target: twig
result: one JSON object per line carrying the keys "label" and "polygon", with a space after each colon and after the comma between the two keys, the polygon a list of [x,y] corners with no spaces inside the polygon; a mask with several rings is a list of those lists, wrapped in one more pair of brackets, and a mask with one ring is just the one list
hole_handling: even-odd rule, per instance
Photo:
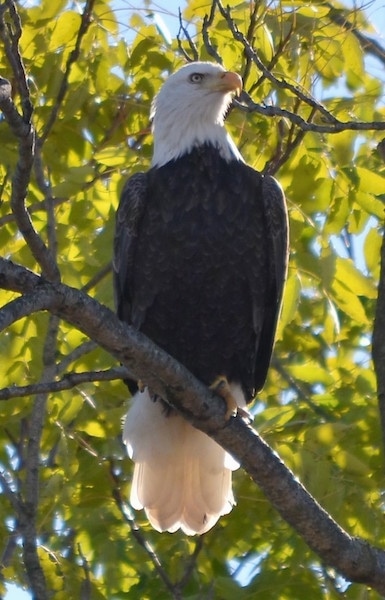
{"label": "twig", "polygon": [[[280,147],[279,150],[274,157],[267,162],[263,170],[263,173],[271,175],[274,175],[279,169],[290,157],[292,153],[301,143],[306,133],[304,130],[299,130],[293,138],[292,133],[293,135],[296,127],[292,124],[292,128],[287,141],[285,149],[283,151]],[[315,114],[316,110],[313,108],[307,122],[311,122],[311,121]]]}
{"label": "twig", "polygon": [[19,397],[31,396],[35,394],[50,393],[71,389],[81,384],[104,381],[111,381],[119,379],[132,378],[132,374],[124,367],[118,367],[102,371],[72,372],[66,373],[59,381],[53,381],[41,382],[24,386],[12,386],[0,389],[0,400],[4,401]]}
{"label": "twig", "polygon": [[274,357],[273,358],[271,364],[272,366],[279,374],[289,385],[293,389],[297,395],[301,400],[305,404],[316,414],[323,418],[328,422],[334,420],[334,416],[327,411],[322,408],[318,406],[310,399],[311,393],[309,393],[305,386],[301,385],[291,376],[280,362]]}
{"label": "twig", "polygon": [[[0,12],[0,36],[3,42],[6,55],[13,71],[20,95],[23,114],[23,119],[25,123],[29,123],[33,112],[33,107],[30,98],[30,94],[24,65],[19,50],[19,41],[22,33],[21,22],[17,11],[15,2],[12,0],[5,0]],[[10,22],[5,23],[5,16],[8,11],[10,18]]]}
{"label": "twig", "polygon": [[[180,8],[179,9],[178,15],[179,17],[179,30],[176,37],[178,42],[178,47],[184,57],[188,62],[197,61],[199,60],[199,55],[198,50],[189,33],[187,29],[184,25],[182,15]],[[185,51],[182,45],[181,33],[183,33],[189,45],[190,50],[192,54],[192,57]]]}
{"label": "twig", "polygon": [[[4,546],[0,560],[1,570],[7,567],[11,564],[15,550],[17,549],[18,543],[19,533],[16,531],[14,531],[9,534]],[[3,582],[5,578],[3,574],[0,570],[0,578]]]}
{"label": "twig", "polygon": [[215,0],[211,6],[210,14],[204,16],[202,27],[202,37],[208,54],[214,58],[216,62],[222,65],[224,61],[217,51],[217,50],[212,44],[209,35],[209,28],[212,24],[214,19],[215,13]]}
{"label": "twig", "polygon": [[52,192],[52,187],[48,176],[44,177],[44,170],[41,152],[41,148],[36,147],[34,165],[36,180],[39,187],[44,196],[44,207],[47,214],[47,239],[48,247],[52,257],[55,262],[57,271],[58,273],[57,260],[57,245],[56,222],[54,211],[55,204]]}
{"label": "twig", "polygon": [[95,350],[99,346],[92,340],[88,340],[78,346],[71,352],[57,363],[56,370],[56,375],[65,371],[70,365],[78,360],[78,359]]}
{"label": "twig", "polygon": [[[267,69],[270,73],[273,68],[274,68],[278,61],[280,57],[284,52],[290,40],[294,30],[294,23],[292,22],[289,30],[286,36],[282,39],[281,39],[276,51],[273,57],[267,65]],[[248,89],[249,95],[256,90],[266,78],[266,75],[263,73],[253,85]]]}
{"label": "twig", "polygon": [[110,262],[104,266],[81,288],[83,292],[88,292],[99,284],[105,277],[111,273],[112,269],[112,262]]}
{"label": "twig", "polygon": [[234,98],[233,105],[242,110],[249,112],[255,112],[264,116],[271,117],[283,117],[295,124],[301,129],[306,132],[312,132],[336,134],[346,130],[361,131],[385,131],[385,121],[379,121],[364,122],[360,121],[348,121],[344,122],[337,119],[333,118],[333,123],[323,125],[307,121],[297,114],[287,110],[274,106],[266,106],[255,103],[245,91],[242,91],[239,101]]}
{"label": "twig", "polygon": [[[253,8],[251,12],[250,17],[248,28],[246,35],[246,38],[251,46],[254,46],[254,35],[257,23],[257,17],[260,6],[259,2],[255,2]],[[246,62],[242,77],[243,81],[243,85],[246,86],[247,81],[250,74],[252,62],[250,58],[246,56]],[[213,6],[215,6],[215,0],[213,2]]]}

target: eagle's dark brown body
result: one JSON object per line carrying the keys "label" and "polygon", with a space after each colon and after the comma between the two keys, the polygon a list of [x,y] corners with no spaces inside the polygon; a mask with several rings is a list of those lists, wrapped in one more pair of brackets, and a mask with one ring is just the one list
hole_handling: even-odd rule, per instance
{"label": "eagle's dark brown body", "polygon": [[209,386],[219,376],[226,376],[229,382],[240,383],[248,403],[264,384],[271,354],[286,268],[287,242],[286,213],[282,192],[275,180],[264,176],[237,160],[226,162],[213,147],[206,145],[166,165],[135,176],[125,185],[119,210],[115,254],[118,259],[116,282],[119,317],[134,325],[185,366],[199,379]]}

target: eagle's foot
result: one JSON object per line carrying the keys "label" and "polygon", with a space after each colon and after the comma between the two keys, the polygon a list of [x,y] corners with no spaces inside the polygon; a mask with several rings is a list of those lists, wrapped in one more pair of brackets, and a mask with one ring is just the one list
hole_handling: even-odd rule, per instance
{"label": "eagle's foot", "polygon": [[218,376],[210,386],[209,386],[212,391],[222,397],[225,401],[227,409],[225,415],[225,419],[229,420],[231,416],[236,416],[242,409],[239,408],[237,403],[232,392],[231,388],[226,376]]}
{"label": "eagle's foot", "polygon": [[142,381],[144,380],[139,379],[137,382],[137,386],[139,391],[142,392],[144,392],[146,387],[146,384]]}

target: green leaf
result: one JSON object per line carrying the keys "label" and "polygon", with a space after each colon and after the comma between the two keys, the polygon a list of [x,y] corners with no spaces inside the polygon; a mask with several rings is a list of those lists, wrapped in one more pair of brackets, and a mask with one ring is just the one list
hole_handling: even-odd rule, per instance
{"label": "green leaf", "polygon": [[366,266],[368,270],[376,280],[379,276],[380,266],[380,255],[382,242],[382,238],[378,229],[376,228],[371,228],[368,232],[365,238],[364,245],[364,255]]}
{"label": "green leaf", "polygon": [[73,45],[74,46],[81,19],[80,14],[74,11],[69,11],[61,14],[53,23],[52,32],[50,32],[48,51],[54,51],[63,46]]}
{"label": "green leaf", "polygon": [[385,194],[385,177],[379,174],[374,171],[361,167],[356,167],[356,171],[359,178],[359,187],[362,191],[376,195]]}
{"label": "green leaf", "polygon": [[339,280],[344,286],[352,291],[358,296],[365,296],[369,298],[376,298],[377,294],[376,284],[371,279],[367,277],[356,267],[351,259],[344,259],[337,256],[335,259],[335,278]]}
{"label": "green leaf", "polygon": [[289,276],[285,286],[282,310],[279,321],[279,327],[277,335],[277,339],[280,339],[284,328],[293,320],[297,310],[301,288],[301,280],[296,272],[293,273],[289,271]]}
{"label": "green leaf", "polygon": [[317,384],[332,385],[334,381],[333,376],[326,369],[322,367],[314,361],[308,361],[303,364],[289,365],[287,368],[288,371],[294,378],[310,384]]}
{"label": "green leaf", "polygon": [[94,157],[96,161],[107,166],[121,166],[127,164],[127,155],[130,151],[127,147],[123,147],[117,150],[117,147],[107,147],[95,153]]}

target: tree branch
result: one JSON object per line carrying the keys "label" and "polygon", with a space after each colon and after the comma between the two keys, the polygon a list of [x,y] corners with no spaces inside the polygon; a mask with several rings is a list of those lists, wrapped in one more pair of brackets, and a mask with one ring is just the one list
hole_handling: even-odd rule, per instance
{"label": "tree branch", "polygon": [[72,372],[68,372],[59,381],[53,381],[41,382],[24,386],[12,386],[0,389],[0,400],[4,401],[19,397],[31,396],[35,394],[50,393],[71,389],[85,383],[105,381],[121,380],[127,378],[131,378],[134,376],[124,367],[118,367],[101,371]]}
{"label": "tree branch", "polygon": [[35,154],[35,133],[31,121],[26,122],[19,114],[11,98],[11,85],[6,79],[0,79],[0,108],[12,130],[19,140],[19,157],[12,180],[11,207],[18,227],[29,247],[34,257],[42,269],[44,276],[53,281],[59,280],[60,275],[52,255],[34,228],[25,203]]}
{"label": "tree branch", "polygon": [[332,124],[320,124],[308,121],[304,119],[299,115],[290,111],[274,106],[266,106],[255,103],[245,91],[242,91],[238,102],[235,98],[233,101],[234,105],[241,110],[252,112],[268,117],[282,117],[297,125],[301,129],[306,132],[312,132],[334,134],[349,130],[354,131],[385,131],[385,121],[342,121],[335,119]]}
{"label": "tree branch", "polygon": [[[182,13],[179,7],[178,11],[179,23],[179,30],[176,37],[177,39],[179,49],[182,54],[188,62],[195,61],[199,61],[199,55],[198,50],[189,33],[187,29],[183,23]],[[192,56],[191,58],[182,46],[181,33],[183,33],[188,43]]]}
{"label": "tree branch", "polygon": [[[24,66],[19,50],[19,42],[22,32],[21,23],[14,0],[5,0],[4,4],[0,8],[0,37],[3,42],[6,55],[15,77],[18,88],[20,94],[23,114],[23,121],[29,124],[33,111],[33,107],[30,98],[30,93]],[[7,23],[5,19],[7,12],[10,19]]]}
{"label": "tree branch", "polygon": [[[37,548],[38,533],[37,526],[37,521],[39,505],[39,478],[41,438],[46,415],[47,393],[40,393],[35,396],[31,413],[28,419],[28,437],[24,456],[26,476],[21,495],[23,496],[20,505],[18,516],[23,543],[23,558],[26,571],[32,589],[36,598],[40,600],[48,599],[48,592],[44,572],[41,566]],[[54,375],[55,369],[55,358],[59,320],[56,315],[51,314],[48,328],[43,349],[43,367],[42,384],[50,381]]]}
{"label": "tree branch", "polygon": [[[35,290],[31,293],[33,279],[27,272],[25,276],[30,293],[30,310],[43,307],[77,327],[122,363],[157,394],[164,398],[196,427],[212,437],[238,460],[280,514],[303,538],[325,563],[332,566],[351,581],[364,583],[385,595],[385,552],[358,538],[353,538],[338,525],[307,491],[269,446],[239,416],[226,420],[224,403],[195,378],[184,368],[139,332],[119,321],[112,312],[78,290],[59,284],[43,283],[39,277],[35,279]],[[19,281],[21,267],[17,267],[14,274],[12,264],[6,265],[7,261],[0,259],[3,287],[21,292]]]}
{"label": "tree branch", "polygon": [[68,367],[70,365],[75,362],[80,358],[93,351],[97,349],[98,345],[92,340],[88,340],[78,346],[67,355],[65,357],[61,358],[56,367],[56,374],[63,373]]}

